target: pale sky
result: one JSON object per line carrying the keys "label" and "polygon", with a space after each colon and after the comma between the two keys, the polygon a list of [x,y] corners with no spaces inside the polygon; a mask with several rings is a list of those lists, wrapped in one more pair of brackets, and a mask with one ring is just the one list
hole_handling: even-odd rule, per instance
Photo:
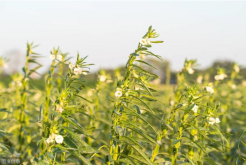
{"label": "pale sky", "polygon": [[74,2],[60,2],[56,1],[50,2],[46,1],[42,2],[4,2],[0,1],[0,55],[4,55],[13,49],[25,53],[26,45],[26,41],[33,41],[40,46],[35,50],[39,53],[45,56],[41,62],[47,67],[51,62],[49,55],[50,50],[55,46],[59,46],[64,52],[68,52],[74,57],[79,50],[81,56],[89,56],[87,62],[96,64],[91,69],[116,67],[126,62],[128,57],[136,48],[140,38],[144,35],[150,24],[154,27],[160,35],[160,39],[164,41],[164,44],[154,45],[152,51],[171,61],[172,69],[176,70],[181,68],[185,59],[196,58],[202,67],[207,67],[215,60],[233,59],[241,65],[246,65],[246,2],[241,1],[218,1],[196,2],[192,1],[188,2],[170,1],[156,2],[150,1],[144,2],[138,1],[132,2],[128,1],[122,2]]}

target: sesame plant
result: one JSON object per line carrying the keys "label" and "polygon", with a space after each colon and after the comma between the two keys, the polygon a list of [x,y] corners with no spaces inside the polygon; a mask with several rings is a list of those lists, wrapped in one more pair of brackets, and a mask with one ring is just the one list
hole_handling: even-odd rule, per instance
{"label": "sesame plant", "polygon": [[244,163],[246,159],[246,156],[245,151],[246,145],[245,140],[242,139],[245,139],[245,135],[246,131],[243,131],[240,135],[238,139],[236,147],[237,147],[238,158],[237,156],[236,161],[236,165],[239,165]]}
{"label": "sesame plant", "polygon": [[[19,139],[18,152],[21,153],[23,158],[27,156],[31,156],[31,151],[29,147],[31,136],[27,134],[25,130],[29,123],[28,108],[28,98],[29,86],[28,82],[31,78],[30,76],[34,73],[38,73],[36,72],[42,65],[39,63],[38,63],[36,59],[39,58],[39,54],[35,53],[33,50],[36,46],[32,43],[27,43],[26,60],[25,65],[22,69],[23,73],[24,73],[23,77],[21,81],[21,92],[20,113],[19,120],[20,126],[19,135]],[[29,65],[32,64],[32,63],[37,65],[37,66],[31,69],[29,69]]]}
{"label": "sesame plant", "polygon": [[[81,161],[87,164],[90,164],[89,160],[85,156],[94,152],[93,148],[80,138],[82,135],[89,136],[86,131],[79,123],[74,116],[74,114],[79,115],[84,112],[84,103],[78,99],[82,99],[83,102],[88,100],[80,95],[80,94],[86,86],[85,83],[85,79],[80,77],[81,74],[86,74],[89,72],[88,69],[89,64],[85,62],[86,57],[84,58],[80,58],[78,53],[76,62],[73,66],[72,62],[68,64],[69,68],[68,72],[64,78],[64,85],[61,90],[56,96],[54,101],[51,107],[47,106],[48,108],[45,113],[48,119],[42,118],[43,122],[43,130],[42,139],[38,142],[44,145],[40,156],[38,160],[39,163],[43,162],[48,164],[63,163],[67,162],[68,160],[74,162]],[[61,60],[54,58],[51,66],[52,68],[56,60]],[[52,55],[59,56],[54,52],[58,51],[54,51]],[[49,77],[47,80],[50,81]],[[49,96],[47,93],[47,97]],[[49,90],[46,91],[49,92]]]}
{"label": "sesame plant", "polygon": [[[237,83],[241,78],[239,74],[240,70],[239,66],[235,63],[234,63],[231,69],[226,71],[225,69],[220,67],[217,69],[217,73],[214,77],[217,91],[217,95],[214,101],[220,102],[221,106],[220,111],[223,114],[221,124],[222,125],[221,130],[225,133],[227,141],[227,145],[226,152],[219,156],[223,157],[223,162],[226,163],[230,164],[235,162],[236,160],[237,154],[238,153],[234,152],[238,148],[237,144],[237,140],[241,133],[244,129],[245,127],[245,123],[240,121],[242,121],[246,119],[243,117],[245,114],[243,106],[245,102],[244,96],[240,94],[243,90],[243,88],[239,87],[238,87]],[[240,114],[242,115],[237,115]],[[233,117],[233,122],[232,120]]]}
{"label": "sesame plant", "polygon": [[[147,32],[140,41],[136,50],[132,53],[130,55],[125,67],[125,74],[122,80],[118,80],[115,95],[117,99],[114,104],[114,108],[112,112],[112,117],[111,136],[110,143],[108,147],[109,151],[106,161],[107,164],[120,164],[124,163],[131,164],[137,163],[150,164],[155,164],[150,159],[144,148],[148,148],[155,144],[154,135],[156,135],[155,128],[145,119],[149,116],[155,116],[156,114],[155,110],[151,108],[148,104],[149,101],[154,101],[156,100],[152,92],[156,91],[150,87],[149,81],[158,76],[143,69],[139,64],[143,64],[148,66],[153,68],[153,66],[144,61],[139,58],[140,54],[144,54],[146,56],[153,56],[159,58],[161,57],[154,54],[148,50],[151,46],[151,43],[162,43],[162,41],[150,41],[150,39],[155,38],[159,36],[151,26]],[[144,123],[146,127],[140,125],[140,123]],[[147,114],[143,115],[144,110]]]}
{"label": "sesame plant", "polygon": [[[25,64],[21,71],[9,75],[5,72],[11,59],[0,57],[0,164],[7,164],[1,160],[8,158],[18,158],[22,164],[32,164],[43,165],[58,164],[107,165],[189,165],[244,165],[246,161],[246,143],[245,138],[246,122],[246,81],[243,77],[244,67],[232,62],[229,66],[219,65],[207,70],[198,70],[197,60],[185,60],[183,68],[175,73],[170,71],[170,64],[166,61],[162,62],[163,67],[157,66],[162,57],[153,53],[151,49],[154,44],[163,42],[156,40],[160,35],[150,26],[147,32],[140,40],[135,51],[130,54],[125,66],[110,70],[100,69],[94,73],[90,73],[90,64],[86,63],[87,57],[82,58],[77,53],[77,58],[73,60],[67,53],[63,53],[59,47],[51,49],[49,58],[51,63],[49,68],[42,75],[37,71],[41,66],[39,61],[40,55],[33,51],[36,46],[32,43],[28,43],[25,58]],[[165,69],[159,72],[158,68]]]}
{"label": "sesame plant", "polygon": [[[211,84],[204,87],[200,87],[196,85],[192,85],[192,81],[187,80],[190,74],[194,74],[195,70],[192,68],[196,65],[195,60],[186,60],[184,66],[182,70],[178,75],[178,80],[177,87],[174,92],[175,96],[174,95],[175,101],[173,104],[173,107],[169,113],[169,117],[163,120],[161,125],[162,130],[158,137],[159,143],[163,145],[167,144],[166,149],[161,146],[156,146],[154,151],[154,155],[156,156],[163,151],[165,154],[164,159],[170,162],[171,165],[185,163],[198,164],[207,162],[208,163],[213,163],[213,160],[209,156],[209,152],[214,151],[210,149],[212,149],[214,144],[219,144],[222,138],[223,143],[225,140],[218,128],[213,125],[220,123],[220,120],[217,112],[218,106],[209,104],[207,101],[206,97],[213,95],[214,91]],[[220,145],[223,149],[224,144]],[[215,133],[217,136],[212,137]]]}
{"label": "sesame plant", "polygon": [[[9,150],[8,146],[1,142],[0,143],[0,149],[1,153],[0,151],[0,156],[3,156],[9,154]],[[6,135],[6,132],[4,130],[0,129],[0,136],[1,138]],[[2,122],[1,120],[0,122]]]}

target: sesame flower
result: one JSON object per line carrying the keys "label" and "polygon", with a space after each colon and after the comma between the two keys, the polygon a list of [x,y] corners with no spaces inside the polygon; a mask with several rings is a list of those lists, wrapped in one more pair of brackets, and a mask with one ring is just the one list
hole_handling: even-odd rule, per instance
{"label": "sesame flower", "polygon": [[194,141],[197,141],[198,140],[198,136],[196,134],[194,137]]}
{"label": "sesame flower", "polygon": [[236,73],[239,73],[240,71],[240,67],[239,69],[238,65],[234,65],[234,67],[233,67]]}
{"label": "sesame flower", "polygon": [[63,58],[62,55],[58,54],[56,57],[57,60],[62,61]]}
{"label": "sesame flower", "polygon": [[70,61],[69,63],[69,67],[71,70],[75,67],[74,66]]}
{"label": "sesame flower", "polygon": [[214,79],[220,81],[218,80],[223,80],[228,76],[226,74],[222,73],[223,74],[216,75],[215,74]]}
{"label": "sesame flower", "polygon": [[56,107],[56,111],[59,111],[57,112],[62,113],[64,109],[63,108],[61,105],[57,105]]}
{"label": "sesame flower", "polygon": [[201,84],[203,79],[203,77],[201,75],[197,77],[197,83]]}
{"label": "sesame flower", "polygon": [[216,123],[220,123],[220,119],[218,118],[209,117],[209,124],[212,125]]}
{"label": "sesame flower", "polygon": [[117,89],[115,93],[116,98],[117,97],[121,97],[122,95],[122,90],[118,88]]}
{"label": "sesame flower", "polygon": [[144,38],[140,40],[140,44],[144,46],[151,45],[150,41],[148,39],[144,39]]}
{"label": "sesame flower", "polygon": [[48,143],[48,144],[54,142],[54,140],[49,138],[45,141]]}
{"label": "sesame flower", "polygon": [[170,100],[169,104],[172,106],[175,104],[174,100]]}
{"label": "sesame flower", "polygon": [[198,109],[198,106],[196,105],[194,105],[192,109],[193,112],[196,113],[197,113]]}
{"label": "sesame flower", "polygon": [[22,82],[21,81],[17,81],[16,83],[20,88],[22,86]]}
{"label": "sesame flower", "polygon": [[194,74],[195,71],[190,67],[188,69],[187,67],[187,72],[190,74]]}
{"label": "sesame flower", "polygon": [[234,84],[232,84],[231,87],[232,89],[236,89],[236,85]]}
{"label": "sesame flower", "polygon": [[104,75],[100,75],[98,76],[100,81],[103,82],[106,80],[106,76]]}
{"label": "sesame flower", "polygon": [[50,134],[48,139],[46,141],[48,144],[54,142],[54,141],[56,134],[52,133],[53,134]]}
{"label": "sesame flower", "polygon": [[158,145],[162,146],[160,145],[162,145],[162,141],[160,140],[157,141]]}
{"label": "sesame flower", "polygon": [[214,89],[212,87],[208,86],[206,88],[205,86],[205,90],[209,93],[212,94],[214,93]]}
{"label": "sesame flower", "polygon": [[56,143],[61,144],[62,143],[64,139],[63,136],[59,135],[56,135],[55,138]]}
{"label": "sesame flower", "polygon": [[90,98],[93,94],[93,91],[91,90],[90,89],[87,93],[87,94]]}
{"label": "sesame flower", "polygon": [[243,86],[246,86],[246,82],[245,79],[242,83]]}
{"label": "sesame flower", "polygon": [[50,58],[53,60],[57,59],[56,58],[56,56],[52,54],[51,53]]}
{"label": "sesame flower", "polygon": [[83,70],[82,68],[77,67],[75,68],[74,69],[74,73],[75,75],[82,74]]}

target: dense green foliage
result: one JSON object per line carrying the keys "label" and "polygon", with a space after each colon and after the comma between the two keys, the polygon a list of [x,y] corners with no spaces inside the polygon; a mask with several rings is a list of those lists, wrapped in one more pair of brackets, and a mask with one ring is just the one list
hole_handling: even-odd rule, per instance
{"label": "dense green foliage", "polygon": [[[26,62],[21,73],[14,74],[8,79],[3,81],[0,85],[0,158],[13,157],[19,157],[21,161],[30,164],[99,164],[116,165],[145,164],[152,165],[156,164],[171,165],[179,164],[206,165],[216,164],[220,165],[245,164],[246,156],[246,82],[240,72],[239,66],[234,62],[227,65],[216,64],[217,70],[209,70],[200,71],[196,70],[196,60],[185,60],[183,69],[177,73],[171,73],[169,63],[151,51],[151,47],[163,41],[155,40],[160,36],[150,26],[147,32],[142,38],[136,49],[131,53],[124,69],[117,69],[109,72],[102,70],[96,75],[89,74],[89,66],[86,62],[86,57],[81,58],[78,53],[75,65],[69,62],[70,58],[58,48],[51,51],[52,63],[48,72],[39,81],[31,78],[41,66],[38,62],[39,55],[34,53],[35,45],[27,44]],[[165,68],[165,76],[161,76],[161,81],[156,74],[156,69]],[[6,66],[6,59],[0,58],[0,69]],[[168,84],[174,77],[176,84]],[[29,68],[30,63],[37,65]]]}

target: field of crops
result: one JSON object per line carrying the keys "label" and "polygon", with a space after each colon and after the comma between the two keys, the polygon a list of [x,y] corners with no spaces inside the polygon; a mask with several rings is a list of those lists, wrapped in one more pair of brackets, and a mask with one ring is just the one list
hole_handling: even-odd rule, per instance
{"label": "field of crops", "polygon": [[[186,60],[182,70],[176,74],[177,80],[175,84],[169,84],[170,76],[166,75],[167,80],[164,84],[160,82],[155,70],[156,66],[149,63],[146,59],[151,57],[162,61],[162,57],[151,51],[155,44],[163,44],[158,39],[159,34],[150,26],[148,31],[140,40],[136,49],[129,53],[129,59],[125,63],[125,69],[116,69],[112,75],[103,70],[98,73],[94,83],[88,83],[87,78],[90,74],[90,65],[86,61],[86,57],[81,57],[78,53],[76,63],[71,63],[68,54],[64,54],[58,47],[51,50],[50,56],[52,63],[47,73],[42,77],[44,89],[38,88],[32,79],[32,75],[37,74],[38,69],[42,66],[39,62],[40,55],[34,51],[36,46],[32,43],[27,43],[26,62],[21,73],[11,74],[11,81],[7,83],[0,83],[0,164],[38,164],[43,165],[47,164],[122,165],[143,164],[154,165],[173,165],[177,164],[188,165],[223,165],[246,164],[246,82],[240,74],[240,67],[234,62],[232,69],[217,68],[216,75],[212,76],[207,73],[198,74],[195,68],[197,65],[196,60]],[[8,59],[0,58],[0,70],[7,65]]]}

